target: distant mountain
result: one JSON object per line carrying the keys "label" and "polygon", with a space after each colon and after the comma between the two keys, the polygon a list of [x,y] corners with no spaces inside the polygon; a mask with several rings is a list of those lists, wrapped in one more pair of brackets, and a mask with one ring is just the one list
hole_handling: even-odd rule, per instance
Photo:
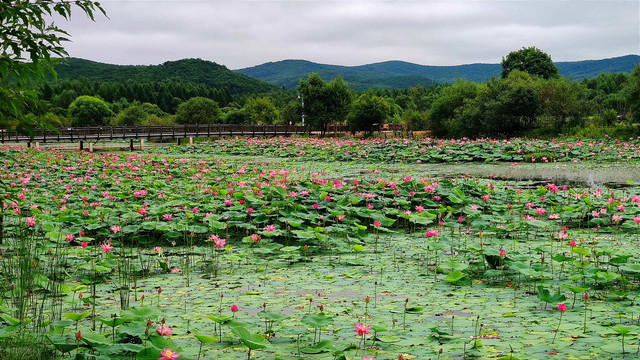
{"label": "distant mountain", "polygon": [[275,90],[275,86],[261,80],[229,70],[225,66],[199,59],[186,59],[175,61],[169,61],[159,65],[140,66],[107,64],[76,58],[68,58],[65,65],[56,65],[56,70],[59,80],[73,80],[83,77],[91,81],[105,81],[120,82],[132,80],[141,82],[171,80],[205,85],[212,88],[227,89],[231,94],[250,93],[260,93]]}
{"label": "distant mountain", "polygon": [[[502,69],[500,64],[474,64],[451,66],[433,66],[421,65],[400,61],[391,61],[359,66],[343,66],[320,64],[302,60],[284,60],[236,70],[236,72],[263,80],[279,87],[283,86],[288,89],[295,89],[299,82],[300,78],[306,78],[311,72],[317,72],[325,81],[329,81],[341,74],[345,80],[353,88],[357,90],[365,90],[372,87],[379,88],[405,88],[421,84],[426,87],[434,83],[453,83],[458,79],[462,79],[481,83],[494,76],[500,76]],[[630,72],[640,61],[640,55],[628,55],[609,59],[568,62],[555,62],[562,75],[578,80],[597,77],[600,73],[613,72]]]}

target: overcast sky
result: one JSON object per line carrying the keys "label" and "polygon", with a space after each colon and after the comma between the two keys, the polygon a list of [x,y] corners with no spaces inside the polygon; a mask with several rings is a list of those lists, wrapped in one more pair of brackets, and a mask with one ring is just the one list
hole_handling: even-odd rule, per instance
{"label": "overcast sky", "polygon": [[569,61],[607,58],[640,52],[640,0],[584,1],[533,0],[525,1],[468,0],[438,1],[376,1],[372,0],[328,1],[278,1],[206,0],[194,1],[176,0],[118,1],[102,0],[109,19],[99,15],[93,23],[80,12],[75,12],[70,23],[56,18],[56,24],[70,32],[72,42],[65,44],[70,56],[116,64],[159,64],[166,61],[187,58],[203,58],[236,69],[284,59],[303,59],[321,63],[344,65],[359,65],[391,60],[401,60],[426,65],[453,65],[473,63],[497,63],[511,51],[532,45],[548,53],[554,61]]}

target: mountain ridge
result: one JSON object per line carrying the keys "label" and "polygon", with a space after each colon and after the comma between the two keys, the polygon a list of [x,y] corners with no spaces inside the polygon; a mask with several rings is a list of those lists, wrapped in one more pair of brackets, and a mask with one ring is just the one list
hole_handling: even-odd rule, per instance
{"label": "mountain ridge", "polygon": [[59,80],[72,80],[83,78],[92,81],[114,81],[118,82],[130,80],[144,82],[166,81],[187,82],[197,84],[203,84],[211,88],[226,89],[231,94],[268,92],[278,88],[263,81],[250,76],[231,71],[225,66],[207,60],[197,59],[184,59],[172,61],[167,61],[158,65],[116,65],[78,58],[65,58],[63,64],[56,65],[55,69]]}
{"label": "mountain ridge", "polygon": [[[423,86],[427,86],[435,83],[451,83],[459,79],[477,82],[483,82],[494,76],[500,76],[502,69],[501,64],[479,63],[456,65],[422,65],[400,60],[392,60],[356,66],[334,65],[317,63],[306,60],[298,60],[288,59],[235,70],[234,71],[266,81],[279,87],[283,86],[288,89],[295,89],[300,78],[306,78],[309,73],[316,72],[327,82],[339,74],[356,90],[364,90],[362,80],[368,77],[376,77],[380,79],[403,76],[405,81],[411,81],[415,82],[424,81]],[[597,77],[598,74],[606,72],[630,72],[636,64],[640,63],[640,55],[631,54],[622,56],[596,60],[587,60],[555,62],[562,75],[578,80]],[[402,84],[397,81],[378,81],[374,87],[387,88],[405,88],[415,85]]]}

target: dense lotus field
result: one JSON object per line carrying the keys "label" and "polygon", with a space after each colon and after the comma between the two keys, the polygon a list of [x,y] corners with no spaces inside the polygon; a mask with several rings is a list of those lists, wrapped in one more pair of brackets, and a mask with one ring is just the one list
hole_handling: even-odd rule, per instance
{"label": "dense lotus field", "polygon": [[[574,188],[552,183],[537,187],[528,182],[504,182],[460,176],[432,177],[406,167],[387,167],[379,162],[331,163],[306,160],[331,157],[331,147],[345,140],[306,140],[305,158],[261,160],[251,157],[225,157],[201,152],[244,147],[258,153],[285,156],[273,144],[289,142],[292,149],[300,140],[277,139],[245,142],[234,140],[169,150],[171,154],[139,153],[96,154],[5,147],[0,179],[10,190],[4,201],[4,233],[0,256],[0,359],[18,351],[20,344],[11,340],[29,335],[39,348],[61,357],[87,359],[288,359],[461,359],[484,358],[519,359],[605,359],[636,358],[638,351],[640,244],[640,188]],[[368,154],[395,153],[404,141],[393,140],[386,151],[382,141],[371,140]],[[636,142],[627,142],[629,154],[637,157]],[[613,148],[617,142],[603,139],[603,147]],[[408,149],[420,143],[407,140]]]}
{"label": "dense lotus field", "polygon": [[484,139],[453,139],[447,140],[426,138],[422,139],[387,138],[365,139],[331,138],[275,138],[230,138],[201,143],[186,147],[171,147],[157,150],[165,154],[214,154],[237,155],[261,155],[285,158],[301,158],[307,160],[326,161],[346,161],[363,160],[390,162],[419,163],[509,162],[515,165],[519,162],[531,162],[636,161],[640,160],[640,138],[618,139],[569,139],[561,141],[535,140],[520,138],[506,140]]}

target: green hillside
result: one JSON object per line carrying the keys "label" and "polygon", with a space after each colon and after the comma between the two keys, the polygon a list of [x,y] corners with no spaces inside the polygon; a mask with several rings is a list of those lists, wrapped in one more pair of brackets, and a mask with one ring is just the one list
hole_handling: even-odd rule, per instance
{"label": "green hillside", "polygon": [[229,70],[225,66],[199,59],[187,59],[166,62],[160,65],[140,66],[107,64],[76,58],[68,58],[65,65],[55,66],[59,80],[73,80],[83,77],[91,81],[108,82],[124,82],[128,81],[151,82],[169,80],[188,83],[201,84],[211,88],[226,89],[232,94],[251,93],[261,93],[276,90],[274,86],[260,80]]}
{"label": "green hillside", "polygon": [[[302,60],[284,60],[236,70],[236,72],[254,77],[268,82],[277,86],[295,90],[300,78],[306,78],[311,72],[317,72],[324,80],[330,80],[341,74],[353,89],[362,90],[370,87],[381,88],[405,88],[421,84],[426,87],[434,83],[453,83],[458,79],[462,79],[481,83],[494,76],[500,76],[502,69],[500,64],[474,64],[451,66],[431,66],[421,65],[400,61],[390,61],[359,66],[343,66],[320,64]],[[615,72],[630,72],[636,64],[640,63],[640,55],[628,55],[609,59],[556,63],[562,75],[578,80],[585,78],[596,78],[600,73]]]}

